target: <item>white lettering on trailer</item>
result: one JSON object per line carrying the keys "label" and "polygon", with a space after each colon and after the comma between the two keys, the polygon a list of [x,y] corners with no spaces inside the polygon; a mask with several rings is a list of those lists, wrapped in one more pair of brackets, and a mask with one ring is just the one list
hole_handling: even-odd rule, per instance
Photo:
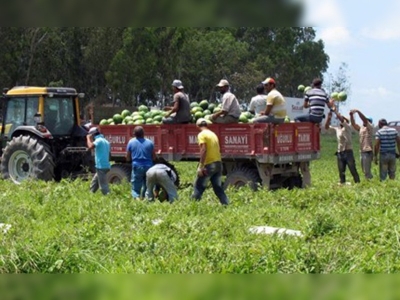
{"label": "white lettering on trailer", "polygon": [[155,141],[155,137],[153,136],[146,136],[144,137],[150,140],[154,143]]}
{"label": "white lettering on trailer", "polygon": [[197,136],[188,136],[189,140],[189,144],[198,144]]}
{"label": "white lettering on trailer", "polygon": [[281,134],[277,136],[277,143],[279,144],[283,144],[292,143],[292,135],[290,134]]}
{"label": "white lettering on trailer", "polygon": [[112,144],[126,144],[126,137],[124,136],[113,135],[110,135],[106,136],[106,139]]}
{"label": "white lettering on trailer", "polygon": [[312,159],[312,155],[310,154],[301,154],[303,155],[298,155],[298,160],[303,160],[308,161]]}
{"label": "white lettering on trailer", "polygon": [[311,141],[311,134],[299,134],[298,137],[299,138],[299,142],[306,143],[312,142]]}
{"label": "white lettering on trailer", "polygon": [[225,136],[225,144],[228,145],[247,145],[248,143],[248,137],[246,136]]}

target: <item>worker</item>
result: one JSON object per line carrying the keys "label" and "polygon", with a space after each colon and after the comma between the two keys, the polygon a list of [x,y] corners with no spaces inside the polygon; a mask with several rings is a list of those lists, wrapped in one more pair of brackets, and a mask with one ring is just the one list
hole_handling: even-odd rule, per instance
{"label": "worker", "polygon": [[236,97],[230,90],[230,83],[226,80],[222,79],[217,85],[222,96],[222,109],[211,116],[211,121],[214,123],[226,124],[229,123],[239,123],[239,118],[241,114],[241,110],[238,101]]}
{"label": "worker", "polygon": [[183,92],[184,87],[181,80],[173,80],[172,86],[174,94],[173,101],[173,107],[167,107],[164,109],[169,111],[162,120],[163,124],[189,124],[192,118],[190,110],[190,105],[189,96]]}
{"label": "worker", "polygon": [[165,192],[167,200],[171,203],[178,199],[177,187],[179,187],[179,179],[178,174],[176,170],[173,165],[167,162],[163,161],[156,164],[149,169],[146,173],[146,185],[147,183],[146,197],[150,202],[154,201],[154,198],[158,198],[160,191]]}

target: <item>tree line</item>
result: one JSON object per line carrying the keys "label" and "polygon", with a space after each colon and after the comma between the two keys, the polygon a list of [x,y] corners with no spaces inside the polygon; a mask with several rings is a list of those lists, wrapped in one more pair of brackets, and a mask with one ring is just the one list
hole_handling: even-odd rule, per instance
{"label": "tree line", "polygon": [[144,103],[148,100],[165,102],[171,100],[171,81],[178,78],[182,80],[192,101],[206,99],[214,101],[216,96],[215,84],[223,77],[231,82],[233,91],[241,101],[248,101],[255,93],[255,86],[268,76],[276,77],[279,90],[286,96],[301,96],[297,90],[298,84],[309,84],[315,76],[322,76],[328,69],[329,57],[324,50],[323,40],[317,40],[314,27],[65,27],[0,27],[0,34],[2,45],[0,49],[0,80],[4,88],[19,85],[60,85],[73,87],[86,94],[88,99],[99,103],[114,102],[119,99],[123,105],[134,106]]}

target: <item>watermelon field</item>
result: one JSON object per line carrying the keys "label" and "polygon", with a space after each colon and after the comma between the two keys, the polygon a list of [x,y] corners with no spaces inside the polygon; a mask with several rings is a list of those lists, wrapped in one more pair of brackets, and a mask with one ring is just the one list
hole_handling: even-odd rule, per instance
{"label": "watermelon field", "polygon": [[[158,202],[152,203],[131,200],[129,183],[112,186],[110,196],[89,193],[89,182],[80,180],[51,183],[32,181],[17,186],[7,181],[0,181],[0,273],[225,273],[391,273],[400,271],[399,179],[381,183],[377,178],[377,166],[373,168],[374,180],[354,185],[348,173],[349,185],[339,187],[335,158],[336,141],[334,136],[324,136],[322,140],[322,158],[312,163],[313,187],[309,189],[279,190],[272,192],[264,190],[253,192],[247,187],[226,190],[232,204],[225,208],[219,204],[211,189],[207,190],[201,202],[195,203],[190,200],[196,163],[176,163],[182,184],[179,194],[180,199],[172,205]],[[258,234],[249,230],[256,226],[268,226],[293,230],[299,234]]]}

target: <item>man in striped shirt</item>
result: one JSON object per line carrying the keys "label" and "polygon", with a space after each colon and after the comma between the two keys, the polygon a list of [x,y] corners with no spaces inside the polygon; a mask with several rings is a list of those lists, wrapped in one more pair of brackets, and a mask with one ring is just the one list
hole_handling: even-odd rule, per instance
{"label": "man in striped shirt", "polygon": [[322,88],[322,81],[319,77],[313,80],[312,89],[306,92],[304,100],[304,108],[309,108],[309,113],[306,115],[299,116],[295,118],[295,121],[300,122],[310,122],[318,124],[321,123],[324,118],[325,105],[332,109],[333,106],[329,100],[329,96],[327,94]]}
{"label": "man in striped shirt", "polygon": [[374,158],[376,165],[378,162],[378,152],[379,154],[379,158],[380,180],[383,181],[387,178],[388,174],[390,179],[395,179],[396,167],[396,146],[397,144],[397,149],[400,153],[400,138],[398,133],[396,129],[387,126],[388,124],[386,119],[380,119],[378,125],[380,129],[376,132],[376,141],[375,145]]}

